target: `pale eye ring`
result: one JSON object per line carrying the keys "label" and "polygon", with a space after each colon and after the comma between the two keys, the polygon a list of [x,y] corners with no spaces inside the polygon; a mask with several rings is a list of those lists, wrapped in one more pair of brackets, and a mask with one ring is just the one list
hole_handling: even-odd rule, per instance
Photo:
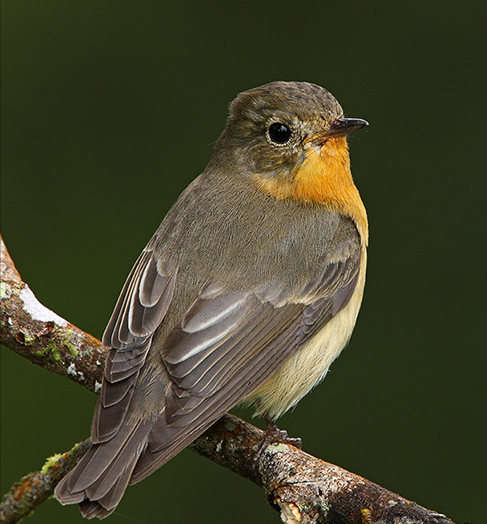
{"label": "pale eye ring", "polygon": [[278,145],[282,145],[287,143],[290,139],[292,134],[292,130],[288,125],[281,122],[275,122],[269,125],[268,131],[269,139],[274,143]]}

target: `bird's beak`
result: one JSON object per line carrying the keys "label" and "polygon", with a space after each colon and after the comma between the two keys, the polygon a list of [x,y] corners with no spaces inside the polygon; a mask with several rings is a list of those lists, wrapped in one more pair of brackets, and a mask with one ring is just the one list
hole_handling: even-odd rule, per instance
{"label": "bird's beak", "polygon": [[339,118],[324,132],[318,133],[309,137],[304,141],[305,147],[322,146],[326,143],[329,138],[347,135],[361,128],[369,125],[366,120],[357,118]]}
{"label": "bird's beak", "polygon": [[325,134],[326,137],[332,137],[350,134],[351,133],[364,127],[369,125],[367,121],[363,119],[357,118],[339,118],[334,122]]}

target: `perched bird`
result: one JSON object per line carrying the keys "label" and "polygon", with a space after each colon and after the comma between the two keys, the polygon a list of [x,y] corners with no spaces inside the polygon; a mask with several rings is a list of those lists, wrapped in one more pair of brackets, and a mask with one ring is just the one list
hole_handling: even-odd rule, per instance
{"label": "perched bird", "polygon": [[368,228],[365,208],[352,178],[346,135],[368,124],[365,120],[345,118],[337,100],[324,88],[305,82],[274,82],[239,94],[230,106],[228,119],[207,168],[179,197],[136,262],[124,286],[102,340],[109,348],[103,383],[91,426],[92,447],[56,488],[55,495],[62,504],[79,503],[84,517],[105,517],[114,511],[128,485],[141,481],[191,443],[224,413],[243,401],[255,405],[256,413],[272,423],[311,390],[324,376],[349,339],[358,314],[364,290]]}

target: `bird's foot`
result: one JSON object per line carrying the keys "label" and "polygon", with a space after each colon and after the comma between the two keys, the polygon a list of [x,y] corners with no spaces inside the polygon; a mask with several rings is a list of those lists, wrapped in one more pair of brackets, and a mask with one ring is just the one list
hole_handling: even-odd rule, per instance
{"label": "bird's foot", "polygon": [[268,439],[268,444],[273,443],[281,443],[293,445],[299,449],[302,449],[302,442],[301,438],[297,437],[290,437],[287,431],[279,428],[273,421],[266,419],[267,430],[263,440]]}
{"label": "bird's foot", "polygon": [[253,458],[253,466],[254,470],[258,470],[258,465],[262,455],[269,445],[275,443],[280,443],[289,444],[302,450],[302,442],[301,438],[289,437],[287,431],[281,429],[272,421],[266,418],[265,421],[267,426],[267,430],[264,435],[258,449]]}

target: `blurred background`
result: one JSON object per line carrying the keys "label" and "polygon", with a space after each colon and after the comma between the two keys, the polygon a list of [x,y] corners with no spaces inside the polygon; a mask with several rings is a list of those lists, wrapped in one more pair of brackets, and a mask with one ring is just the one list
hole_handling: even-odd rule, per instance
{"label": "blurred background", "polygon": [[[323,383],[279,423],[293,435],[303,437],[304,450],[353,471],[461,523],[486,523],[486,303],[486,61],[485,2],[418,1],[282,2],[113,2],[6,0],[2,3],[2,234],[21,275],[45,305],[99,338],[130,267],[180,192],[204,169],[225,121],[228,104],[238,92],[274,80],[306,80],[325,86],[338,98],[348,116],[367,118],[371,126],[350,138],[354,177],[368,209],[371,230],[368,278],[363,306],[352,340]],[[63,451],[88,436],[95,396],[75,383],[51,374],[2,348],[1,391],[1,493],[27,472],[39,469],[47,456]],[[259,488],[187,450],[142,483],[130,488],[110,523],[205,522],[259,523],[279,522]],[[81,523],[78,509],[49,500],[29,519],[29,523]],[[249,420],[250,411],[236,412]]]}

